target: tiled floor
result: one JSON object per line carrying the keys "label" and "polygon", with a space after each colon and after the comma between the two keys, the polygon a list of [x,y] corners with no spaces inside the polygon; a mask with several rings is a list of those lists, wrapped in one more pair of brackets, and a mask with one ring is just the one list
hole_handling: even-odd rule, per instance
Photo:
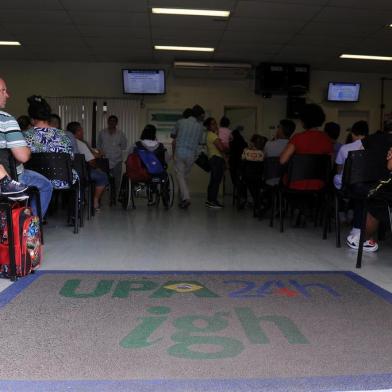
{"label": "tiled floor", "polygon": [[[71,227],[66,227],[64,219],[49,217],[49,223],[45,228],[45,256],[42,268],[52,270],[265,270],[351,270],[392,292],[392,241],[390,235],[380,246],[380,250],[376,253],[364,255],[363,266],[360,270],[355,269],[356,252],[343,245],[340,249],[335,248],[334,233],[330,233],[327,240],[321,240],[321,228],[314,228],[311,223],[304,229],[291,227],[287,223],[285,232],[281,234],[277,227],[269,228],[267,219],[260,221],[253,219],[250,210],[238,212],[231,207],[231,200],[227,197],[225,209],[216,211],[205,208],[203,197],[195,197],[188,211],[179,210],[175,205],[170,211],[165,211],[162,206],[147,208],[145,200],[137,200],[137,210],[123,211],[119,206],[111,208],[107,206],[81,229],[79,235],[74,235]],[[10,284],[5,280],[0,280],[0,290]]]}

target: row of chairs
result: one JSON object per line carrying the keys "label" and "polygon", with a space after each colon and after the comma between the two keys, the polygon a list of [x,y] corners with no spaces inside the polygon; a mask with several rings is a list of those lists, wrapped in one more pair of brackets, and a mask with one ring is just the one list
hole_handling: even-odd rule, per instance
{"label": "row of chairs", "polygon": [[[333,185],[333,173],[330,155],[304,154],[296,154],[292,157],[287,166],[280,165],[278,156],[266,158],[260,167],[262,171],[263,183],[262,192],[268,191],[271,196],[271,205],[270,226],[274,227],[274,220],[278,210],[280,232],[284,232],[284,222],[286,214],[289,209],[290,202],[293,198],[314,201],[314,222],[316,226],[321,221],[323,229],[321,238],[326,239],[333,217],[335,222],[336,247],[341,247],[340,219],[339,208],[343,199],[360,199],[364,206],[362,227],[356,267],[361,267],[366,219],[367,194],[358,194],[352,191],[357,184],[365,184],[369,186],[376,183],[381,179],[389,176],[385,157],[377,155],[367,150],[359,150],[350,152],[344,166],[342,181],[342,188],[338,191]],[[296,181],[311,180],[309,179],[322,181],[325,185],[321,190],[302,190],[292,189],[285,185]],[[280,178],[279,184],[275,186],[266,185],[269,179]],[[390,217],[391,225],[392,232],[392,217]]]}
{"label": "row of chairs", "polygon": [[[70,187],[59,189],[55,189],[55,192],[67,192],[69,200],[68,211],[68,223],[73,223],[74,233],[77,234],[80,227],[84,227],[85,205],[85,201],[87,208],[87,220],[90,220],[94,213],[93,203],[94,187],[94,183],[90,180],[88,165],[86,162],[83,154],[74,154],[74,159],[71,159],[69,154],[63,153],[34,153],[29,161],[25,165],[26,168],[33,170],[43,175],[50,180],[60,180],[68,183]],[[114,179],[110,176],[108,159],[102,159],[97,160],[97,164],[108,174],[110,181],[110,204],[115,204],[115,196]],[[76,170],[79,179],[73,182],[73,176],[72,169]]]}

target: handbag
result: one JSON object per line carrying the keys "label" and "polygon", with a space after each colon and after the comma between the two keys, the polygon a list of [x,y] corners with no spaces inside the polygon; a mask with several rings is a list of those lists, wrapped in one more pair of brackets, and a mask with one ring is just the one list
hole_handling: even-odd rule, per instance
{"label": "handbag", "polygon": [[202,151],[199,155],[195,162],[200,168],[206,172],[210,172],[211,170],[209,159],[206,153]]}

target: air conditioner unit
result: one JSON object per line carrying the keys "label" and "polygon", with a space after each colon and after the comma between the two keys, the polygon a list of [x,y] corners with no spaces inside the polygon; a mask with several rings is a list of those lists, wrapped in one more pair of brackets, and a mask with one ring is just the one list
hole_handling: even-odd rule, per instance
{"label": "air conditioner unit", "polygon": [[207,62],[177,61],[173,63],[174,73],[177,77],[200,78],[233,79],[242,79],[250,77],[253,65],[245,63],[216,62]]}

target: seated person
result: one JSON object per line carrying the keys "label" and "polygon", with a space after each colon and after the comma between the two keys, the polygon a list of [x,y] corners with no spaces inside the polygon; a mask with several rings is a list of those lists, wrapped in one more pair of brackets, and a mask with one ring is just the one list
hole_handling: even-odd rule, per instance
{"label": "seated person", "polygon": [[162,143],[158,142],[156,138],[156,127],[151,124],[147,124],[143,130],[139,140],[135,144],[135,145],[130,148],[129,154],[133,152],[135,148],[140,148],[145,149],[149,151],[154,152],[158,159],[161,163],[163,168],[166,169],[167,167],[166,159],[167,157],[166,153],[167,151]]}
{"label": "seated person", "polygon": [[[280,163],[283,165],[287,163],[294,154],[309,154],[328,155],[332,156],[333,152],[333,146],[329,137],[318,129],[325,121],[325,114],[322,108],[316,104],[306,104],[301,111],[299,118],[303,126],[304,131],[293,136],[288,143],[280,156]],[[289,188],[299,190],[320,190],[326,185],[322,181],[315,179],[307,179],[309,180],[293,181],[292,183],[288,184]]]}
{"label": "seated person", "polygon": [[[337,189],[341,189],[342,185],[342,179],[344,164],[350,151],[355,151],[363,149],[362,141],[369,133],[368,125],[366,121],[358,121],[351,127],[351,133],[353,142],[343,145],[341,147],[338,153],[335,161],[337,174],[333,178],[334,185]],[[360,231],[362,220],[363,202],[358,199],[352,200],[354,214],[353,227],[347,239],[347,245],[351,247],[351,245],[359,242]],[[358,184],[357,189],[352,189],[353,192],[367,193],[368,187],[364,189],[360,189],[361,184]]]}
{"label": "seated person", "polygon": [[31,121],[28,115],[22,115],[17,118],[17,120],[18,124],[22,132],[27,130],[33,127],[33,124],[32,126]]}
{"label": "seated person", "polygon": [[[48,103],[40,96],[33,95],[26,100],[29,102],[28,112],[34,126],[34,128],[24,132],[24,135],[27,143],[30,148],[32,153],[50,152],[59,153],[64,153],[69,154],[72,159],[73,157],[73,151],[71,141],[64,131],[56,128],[52,128],[49,124],[51,116],[51,109]],[[69,188],[71,184],[63,180],[53,179],[51,181],[54,189],[64,189]],[[73,184],[78,180],[78,176],[75,170],[73,170]]]}
{"label": "seated person", "polygon": [[[265,158],[272,157],[279,157],[289,141],[292,135],[295,131],[296,125],[292,120],[284,119],[279,123],[274,140],[267,142],[265,146],[264,151]],[[280,177],[275,178],[267,179],[266,184],[272,186],[279,185]]]}
{"label": "seated person", "polygon": [[[369,134],[369,127],[366,121],[358,121],[351,127],[351,136],[353,141],[350,143],[342,145],[335,160],[337,174],[333,177],[333,182],[336,189],[341,189],[342,185],[342,180],[344,165],[350,151],[363,150],[362,140]],[[353,206],[354,214],[353,227],[347,238],[347,245],[350,246],[350,244],[359,242],[359,237],[361,233],[363,202],[359,199],[355,199],[350,202]],[[353,192],[357,191],[366,194],[368,190],[368,187],[362,190],[358,188],[362,184],[358,184],[357,189],[352,189]]]}
{"label": "seated person", "polygon": [[358,121],[352,126],[351,131],[353,141],[350,143],[342,145],[337,155],[335,160],[337,173],[334,177],[334,184],[337,189],[341,189],[342,183],[342,176],[345,162],[347,158],[350,151],[355,151],[363,149],[362,140],[369,135],[369,130],[368,125],[366,121]]}
{"label": "seated person", "polygon": [[342,145],[341,143],[337,141],[340,135],[340,125],[334,122],[329,122],[325,124],[324,128],[324,132],[327,134],[331,141],[333,145],[334,152],[333,157],[333,159],[335,159],[338,153],[340,148]]}
{"label": "seated person", "polygon": [[[60,116],[54,113],[51,113],[49,124],[50,126],[51,127],[62,130],[62,124]],[[68,136],[71,142],[72,146],[73,153],[75,154],[79,153],[78,146],[76,142],[76,140],[73,134],[67,130],[65,130],[66,135]]]}
{"label": "seated person", "polygon": [[72,122],[67,125],[67,131],[71,133],[75,138],[77,146],[79,152],[84,155],[85,159],[89,166],[89,172],[91,180],[95,183],[94,198],[94,208],[96,212],[100,212],[100,202],[106,186],[110,183],[109,182],[107,174],[96,167],[96,158],[100,158],[101,154],[91,149],[88,144],[84,141],[83,128],[79,122]]}
{"label": "seated person", "polygon": [[268,139],[258,134],[254,134],[250,140],[249,146],[243,150],[240,174],[240,180],[239,196],[242,203],[241,208],[246,202],[247,188],[250,192],[253,200],[255,214],[258,215],[260,211],[260,196],[262,184],[263,168],[264,154],[263,149]]}
{"label": "seated person", "polygon": [[[156,157],[160,162],[164,170],[168,169],[166,161],[167,157],[167,151],[163,144],[157,141],[156,136],[156,127],[151,124],[147,124],[143,130],[139,140],[131,148],[128,155],[133,153],[137,149],[143,149],[154,153]],[[155,202],[153,199],[153,194],[157,192],[157,185],[154,181],[150,185],[151,192],[149,192],[148,197],[148,205],[151,206],[155,204]],[[168,176],[165,170],[159,177],[163,179]],[[155,174],[154,177],[158,177]]]}
{"label": "seated person", "polygon": [[4,196],[11,200],[25,200],[29,197],[23,193],[27,190],[28,186],[13,180],[10,177],[2,164],[0,164],[0,196]]}
{"label": "seated person", "polygon": [[[383,184],[370,191],[371,198],[369,199],[367,207],[368,209],[366,224],[365,242],[364,243],[363,250],[367,252],[373,252],[378,250],[378,244],[372,237],[377,232],[380,222],[386,222],[389,218],[392,227],[392,217],[389,217],[389,213],[386,202],[388,202],[391,209],[392,204],[392,148],[390,148],[387,154],[387,166],[389,171],[391,171],[389,179],[383,182]],[[359,242],[350,247],[358,249]]]}

